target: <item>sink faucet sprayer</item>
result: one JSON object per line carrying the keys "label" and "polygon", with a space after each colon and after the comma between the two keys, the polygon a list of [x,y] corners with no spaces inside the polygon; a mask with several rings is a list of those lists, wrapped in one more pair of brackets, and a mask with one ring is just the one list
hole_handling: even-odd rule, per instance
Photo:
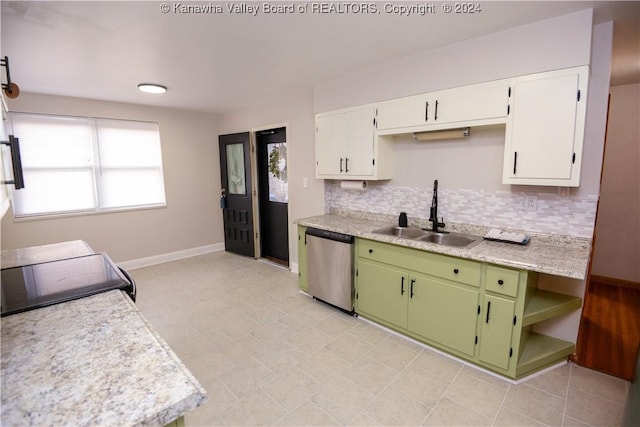
{"label": "sink faucet sprayer", "polygon": [[[445,223],[438,221],[437,208],[437,197],[438,181],[436,178],[433,185],[433,191],[432,204],[430,210],[430,216],[429,220],[432,222],[432,232],[438,232],[438,227],[445,227]],[[443,217],[442,220],[443,221]]]}

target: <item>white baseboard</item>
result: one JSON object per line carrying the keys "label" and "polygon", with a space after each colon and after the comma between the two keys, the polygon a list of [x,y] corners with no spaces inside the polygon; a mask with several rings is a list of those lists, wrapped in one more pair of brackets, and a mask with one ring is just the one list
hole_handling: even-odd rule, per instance
{"label": "white baseboard", "polygon": [[293,273],[299,273],[299,268],[298,263],[291,262],[289,266],[290,271]]}
{"label": "white baseboard", "polygon": [[192,248],[184,250],[146,257],[122,262],[117,262],[118,266],[126,270],[130,270],[177,260],[210,253],[220,251],[224,251],[225,249],[224,242],[215,244]]}

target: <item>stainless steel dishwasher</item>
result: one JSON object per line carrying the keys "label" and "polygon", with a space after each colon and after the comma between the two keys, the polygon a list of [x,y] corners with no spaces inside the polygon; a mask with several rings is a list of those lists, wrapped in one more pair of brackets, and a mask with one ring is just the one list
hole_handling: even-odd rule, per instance
{"label": "stainless steel dishwasher", "polygon": [[305,237],[307,249],[308,292],[314,297],[348,312],[353,313],[353,249],[354,237],[326,230],[308,228]]}

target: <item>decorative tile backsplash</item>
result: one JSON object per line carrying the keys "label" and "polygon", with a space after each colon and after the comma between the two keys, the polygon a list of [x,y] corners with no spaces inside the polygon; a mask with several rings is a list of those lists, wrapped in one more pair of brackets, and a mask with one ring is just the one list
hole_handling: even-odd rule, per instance
{"label": "decorative tile backsplash", "polygon": [[[449,222],[478,225],[539,233],[566,235],[591,239],[593,235],[598,196],[594,195],[562,197],[556,194],[474,190],[457,190],[438,188],[438,216],[443,217],[445,223]],[[428,219],[432,198],[432,189],[389,185],[369,182],[367,189],[358,191],[341,188],[340,181],[326,181],[325,182],[325,212],[329,212],[333,209],[344,209],[397,216],[402,210],[411,218]],[[537,208],[534,212],[525,210],[525,200],[527,195],[537,195]]]}

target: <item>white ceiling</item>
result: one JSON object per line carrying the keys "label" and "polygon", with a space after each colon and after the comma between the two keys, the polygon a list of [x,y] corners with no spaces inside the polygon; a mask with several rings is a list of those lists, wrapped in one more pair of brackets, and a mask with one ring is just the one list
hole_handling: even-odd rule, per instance
{"label": "white ceiling", "polygon": [[[379,63],[441,47],[467,39],[592,7],[598,23],[624,16],[640,16],[640,2],[588,1],[481,1],[481,12],[470,14],[443,13],[442,2],[433,2],[436,14],[405,16],[385,12],[384,2],[376,2],[377,14],[296,13],[290,14],[256,14],[228,13],[229,4],[260,6],[263,2],[235,1],[180,2],[166,1],[172,11],[162,14],[160,1],[59,2],[1,1],[2,55],[9,56],[12,79],[22,91],[163,106],[220,113],[265,100],[292,89],[309,88],[315,83]],[[178,13],[172,9],[180,4],[205,6],[216,3],[224,8],[222,13]],[[140,82],[155,82],[168,86],[169,92],[162,96],[139,93],[136,88]],[[396,4],[426,4],[422,2],[392,2]],[[294,2],[297,6],[314,2]],[[278,4],[292,4],[288,1],[279,0]]]}

